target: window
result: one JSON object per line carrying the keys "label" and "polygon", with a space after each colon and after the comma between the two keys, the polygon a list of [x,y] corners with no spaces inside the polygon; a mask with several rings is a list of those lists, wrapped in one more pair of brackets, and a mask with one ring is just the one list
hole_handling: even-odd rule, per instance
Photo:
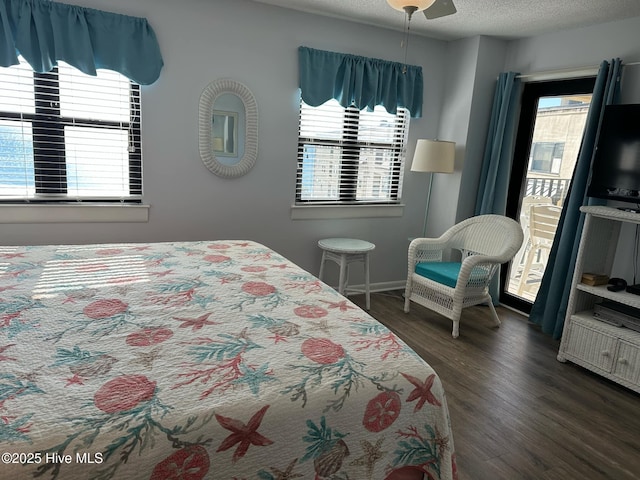
{"label": "window", "polygon": [[318,107],[312,107],[301,101],[298,149],[296,204],[324,203],[330,204],[397,203],[401,194],[405,147],[409,121],[409,111],[399,108],[397,115],[389,114],[382,106],[378,106],[371,112],[353,107],[344,108],[334,99]]}
{"label": "window", "polygon": [[561,169],[561,164],[565,146],[564,142],[559,143],[547,142],[534,142],[532,146],[532,152],[530,162],[530,170],[535,172],[559,174]]}
{"label": "window", "polygon": [[63,63],[49,73],[35,73],[28,64],[21,59],[20,65],[0,69],[0,200],[16,202],[83,200],[140,202],[142,193],[142,174],[140,136],[140,87],[118,73],[104,70],[99,71],[97,76],[89,76]]}

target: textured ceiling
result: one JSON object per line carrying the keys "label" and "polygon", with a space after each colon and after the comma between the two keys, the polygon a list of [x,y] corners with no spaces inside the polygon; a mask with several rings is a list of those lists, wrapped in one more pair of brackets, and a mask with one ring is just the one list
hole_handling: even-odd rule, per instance
{"label": "textured ceiling", "polygon": [[[542,34],[548,32],[589,25],[632,17],[640,16],[640,0],[453,0],[458,12],[453,15],[428,21],[421,12],[414,14],[411,24],[411,31],[417,34],[445,40],[452,40],[479,35],[485,35],[508,39],[513,39]],[[333,17],[341,18],[381,27],[402,30],[404,23],[404,14],[391,8],[385,0],[252,0],[258,2]]]}

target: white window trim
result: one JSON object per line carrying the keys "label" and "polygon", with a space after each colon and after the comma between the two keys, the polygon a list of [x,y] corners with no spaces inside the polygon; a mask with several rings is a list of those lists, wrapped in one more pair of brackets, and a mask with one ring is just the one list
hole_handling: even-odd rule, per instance
{"label": "white window trim", "polygon": [[403,216],[405,204],[392,204],[384,205],[377,204],[373,205],[291,205],[291,220],[337,219],[362,218],[370,218],[399,217]]}
{"label": "white window trim", "polygon": [[0,224],[64,223],[143,223],[148,222],[150,205],[135,204],[59,204],[12,204],[0,205]]}

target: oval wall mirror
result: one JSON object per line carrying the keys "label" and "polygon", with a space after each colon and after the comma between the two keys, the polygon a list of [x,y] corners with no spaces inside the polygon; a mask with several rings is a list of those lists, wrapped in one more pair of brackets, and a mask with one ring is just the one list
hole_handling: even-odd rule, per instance
{"label": "oval wall mirror", "polygon": [[235,178],[246,174],[254,166],[257,157],[258,123],[257,104],[253,95],[247,87],[241,83],[230,79],[220,79],[210,83],[203,91],[200,97],[199,108],[199,148],[202,161],[211,172],[221,177],[228,178]]}

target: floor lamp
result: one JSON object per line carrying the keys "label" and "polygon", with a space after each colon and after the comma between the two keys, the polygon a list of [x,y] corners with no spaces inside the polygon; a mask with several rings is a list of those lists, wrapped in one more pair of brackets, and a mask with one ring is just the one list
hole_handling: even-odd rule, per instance
{"label": "floor lamp", "polygon": [[454,171],[455,155],[455,143],[447,141],[420,139],[417,141],[414,155],[411,167],[411,171],[420,172],[426,172],[430,173],[429,187],[426,204],[422,237],[426,237],[427,220],[430,200],[433,182],[433,173],[451,173]]}

